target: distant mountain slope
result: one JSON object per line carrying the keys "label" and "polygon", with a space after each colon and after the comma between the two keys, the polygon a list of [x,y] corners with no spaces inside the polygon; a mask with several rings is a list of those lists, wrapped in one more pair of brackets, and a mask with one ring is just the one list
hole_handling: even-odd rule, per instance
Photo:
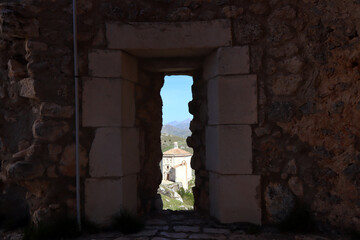
{"label": "distant mountain slope", "polygon": [[166,125],[170,125],[175,127],[177,128],[184,129],[188,129],[191,121],[193,119],[189,118],[187,119],[186,119],[182,121],[175,121],[167,123]]}
{"label": "distant mountain slope", "polygon": [[180,137],[185,138],[191,135],[191,131],[188,129],[183,129],[179,128],[169,125],[164,125],[162,129],[161,133],[164,133]]}
{"label": "distant mountain slope", "polygon": [[191,130],[190,132],[189,127],[191,119],[190,118],[182,121],[176,121],[170,122],[163,126],[162,131],[160,132],[164,133],[185,138],[191,135]]}

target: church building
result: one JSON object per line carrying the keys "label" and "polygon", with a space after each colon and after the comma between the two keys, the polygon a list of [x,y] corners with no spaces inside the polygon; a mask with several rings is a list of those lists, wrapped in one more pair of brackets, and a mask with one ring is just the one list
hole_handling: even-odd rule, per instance
{"label": "church building", "polygon": [[163,157],[161,163],[160,162],[161,167],[163,180],[166,180],[176,182],[181,182],[184,189],[187,190],[188,188],[188,183],[192,178],[192,171],[190,163],[192,154],[186,151],[179,148],[177,142],[174,142],[174,148],[167,151],[163,153]]}

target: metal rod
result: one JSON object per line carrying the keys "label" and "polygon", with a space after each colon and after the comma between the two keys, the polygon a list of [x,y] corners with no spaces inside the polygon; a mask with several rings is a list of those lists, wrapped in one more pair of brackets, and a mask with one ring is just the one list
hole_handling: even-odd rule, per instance
{"label": "metal rod", "polygon": [[76,0],[73,0],[72,5],[73,3],[73,40],[74,62],[74,73],[75,95],[75,118],[76,152],[76,187],[76,201],[77,219],[78,229],[81,233],[82,226],[81,228],[81,222],[80,199],[80,174],[79,167],[80,169],[79,162],[79,107],[78,84],[78,60],[77,35],[77,31],[76,4]]}

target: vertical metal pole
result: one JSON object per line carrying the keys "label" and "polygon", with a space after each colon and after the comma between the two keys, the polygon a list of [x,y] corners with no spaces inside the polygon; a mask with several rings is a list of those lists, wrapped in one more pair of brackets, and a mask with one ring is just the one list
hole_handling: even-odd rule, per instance
{"label": "vertical metal pole", "polygon": [[74,73],[75,95],[75,124],[76,146],[76,197],[77,219],[78,229],[80,232],[82,228],[81,226],[81,222],[80,199],[80,174],[79,167],[80,169],[79,162],[79,107],[78,84],[78,68],[77,37],[77,33],[76,4],[76,0],[73,0],[72,5],[73,3],[73,40],[74,62]]}

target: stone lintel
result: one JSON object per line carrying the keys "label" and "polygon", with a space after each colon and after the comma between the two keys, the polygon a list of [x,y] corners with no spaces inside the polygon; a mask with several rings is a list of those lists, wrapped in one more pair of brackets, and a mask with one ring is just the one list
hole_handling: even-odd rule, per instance
{"label": "stone lintel", "polygon": [[106,25],[106,35],[108,42],[109,49],[123,49],[139,57],[164,57],[199,56],[203,56],[207,54],[213,49],[223,46],[230,46],[232,42],[231,29],[231,24],[229,20],[214,20],[212,21],[184,22],[171,23],[159,22],[155,23],[153,22],[139,23],[133,22],[125,24],[118,22],[108,22]]}

